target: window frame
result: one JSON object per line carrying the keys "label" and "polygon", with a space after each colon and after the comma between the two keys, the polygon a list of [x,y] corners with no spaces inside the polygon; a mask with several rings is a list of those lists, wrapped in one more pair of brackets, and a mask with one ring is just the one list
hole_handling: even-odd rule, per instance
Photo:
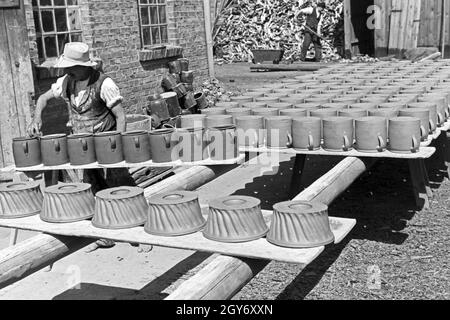
{"label": "window frame", "polygon": [[[151,49],[165,46],[169,45],[168,28],[167,4],[167,0],[146,0],[148,3],[141,3],[142,0],[137,0],[138,9],[139,27],[141,46],[142,49]],[[154,6],[158,8],[157,11],[158,23],[152,23],[151,18],[150,7]],[[159,35],[160,43],[153,43],[153,35],[151,31],[155,26],[159,29]],[[145,7],[148,11],[148,16],[149,24],[143,24],[141,9]],[[149,28],[150,30],[150,38],[151,44],[144,44],[144,28]],[[160,21],[160,7],[164,7],[165,11],[165,23],[161,23]],[[166,41],[163,41],[161,31],[161,27],[166,27]],[[155,1],[151,3],[151,1]]]}
{"label": "window frame", "polygon": [[[82,42],[84,40],[81,17],[81,8],[79,0],[76,0],[76,4],[68,4],[68,0],[64,0],[64,5],[55,5],[54,0],[50,0],[52,5],[44,6],[41,5],[41,0],[32,1],[32,8],[34,24],[35,24],[37,47],[41,46],[42,56],[39,56],[39,62],[42,63],[46,61],[54,60],[63,53],[63,48],[59,48],[60,44],[59,45],[58,37],[62,35],[68,35],[69,39],[70,40],[65,43],[72,42],[72,36],[76,35],[80,37]],[[64,8],[65,12],[67,31],[58,31],[56,21],[56,10]],[[42,11],[51,11],[52,15],[53,31],[46,32],[43,27]],[[45,43],[45,37],[54,37],[55,41],[57,56],[55,57],[49,57],[47,54],[47,49]],[[80,25],[79,24],[80,29],[72,30],[71,29],[69,21],[69,11],[73,11],[72,10],[77,12]],[[36,15],[38,19],[36,22]],[[34,1],[37,4],[33,4]]]}

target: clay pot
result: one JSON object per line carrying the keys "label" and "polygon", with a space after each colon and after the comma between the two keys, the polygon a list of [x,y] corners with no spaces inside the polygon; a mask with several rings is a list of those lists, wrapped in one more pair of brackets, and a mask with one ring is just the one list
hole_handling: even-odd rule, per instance
{"label": "clay pot", "polygon": [[188,235],[199,231],[205,226],[206,221],[203,217],[197,194],[193,192],[179,191],[174,191],[153,196],[149,200],[149,208],[147,216],[147,221],[145,225],[145,231],[150,234],[160,236],[170,237]]}
{"label": "clay pot", "polygon": [[38,138],[20,137],[22,138],[13,138],[13,153],[15,164],[17,168],[21,168],[35,166],[42,164],[41,151],[40,146],[40,142]]}
{"label": "clay pot", "polygon": [[322,105],[329,103],[331,103],[331,101],[332,97],[320,97],[316,98],[312,97],[314,98],[309,98],[305,99],[305,103],[316,103]]}
{"label": "clay pot", "polygon": [[97,160],[99,164],[107,165],[110,164],[116,164],[124,161],[123,148],[122,137],[119,132],[113,131],[115,132],[106,132],[98,133],[94,135],[94,139],[96,155]]}
{"label": "clay pot", "polygon": [[421,121],[419,118],[405,117],[397,117],[399,118],[389,119],[389,150],[394,153],[414,153],[418,152],[420,148],[421,134]]}
{"label": "clay pot", "polygon": [[260,98],[255,98],[255,102],[261,102],[266,104],[266,105],[270,103],[276,103],[280,102],[280,98],[274,97],[262,97]]}
{"label": "clay pot", "polygon": [[210,202],[210,211],[204,233],[205,238],[215,241],[227,243],[237,243],[257,240],[265,236],[268,232],[268,228],[264,220],[261,210],[261,203],[259,199],[243,196],[232,196],[225,198],[217,199]]}
{"label": "clay pot", "polygon": [[394,109],[399,111],[407,108],[407,104],[403,102],[389,102],[387,103],[383,103],[379,105],[379,109]]}
{"label": "clay pot", "polygon": [[217,102],[215,105],[215,107],[230,109],[236,108],[240,107],[240,106],[239,102]]}
{"label": "clay pot", "polygon": [[186,83],[182,83],[185,87],[188,92],[190,92],[194,91],[194,85],[192,84]]}
{"label": "clay pot", "polygon": [[176,60],[180,61],[179,62],[180,64],[180,67],[181,71],[188,71],[189,69],[189,60],[186,58],[180,58]]}
{"label": "clay pot", "polygon": [[178,60],[174,60],[176,61],[172,61],[168,62],[169,72],[169,73],[174,74],[180,74],[182,70],[181,67],[181,62]]}
{"label": "clay pot", "polygon": [[236,102],[240,105],[238,106],[242,106],[243,103],[247,103],[255,101],[254,100],[254,98],[249,96],[235,96],[230,98],[232,102]]}
{"label": "clay pot", "polygon": [[406,104],[417,102],[418,95],[408,95],[404,94],[406,95],[397,95],[388,99],[388,102],[397,102],[401,103]]}
{"label": "clay pot", "polygon": [[0,219],[14,219],[32,216],[39,214],[42,208],[43,195],[42,195],[39,181],[33,181],[31,182],[6,183],[0,185]]}
{"label": "clay pot", "polygon": [[368,111],[364,109],[343,109],[338,112],[338,115],[341,117],[348,117],[354,119],[360,118],[367,117],[368,113]]}
{"label": "clay pot", "polygon": [[234,125],[233,124],[233,117],[230,115],[214,115],[210,116],[207,116],[206,121],[206,126],[208,129],[211,128]]}
{"label": "clay pot", "polygon": [[264,145],[264,118],[261,116],[244,116],[236,118],[238,140],[239,146],[248,147],[258,147]]}
{"label": "clay pot", "polygon": [[236,123],[236,118],[242,116],[251,115],[252,110],[247,108],[234,108],[232,109],[228,109],[226,110],[227,114],[232,116],[233,118],[233,123]]}
{"label": "clay pot", "polygon": [[181,83],[181,79],[180,74],[176,73],[171,73],[171,74],[176,81],[177,84]]}
{"label": "clay pot", "polygon": [[94,136],[91,134],[77,134],[73,135],[70,135],[67,140],[68,146],[68,152],[71,165],[85,165],[93,163],[97,161],[96,156],[95,149]]}
{"label": "clay pot", "polygon": [[301,117],[307,117],[308,115],[308,111],[304,109],[287,109],[283,110],[280,110],[280,116],[287,116],[292,118]]}
{"label": "clay pot", "polygon": [[379,96],[371,95],[368,97],[363,98],[359,101],[362,103],[371,103],[379,105],[379,104],[387,102],[389,98],[389,96]]}
{"label": "clay pot", "polygon": [[209,152],[211,159],[219,161],[224,160],[234,159],[238,157],[238,139],[236,131],[236,127],[234,125],[230,126],[226,126],[210,128],[208,131],[208,144]]}
{"label": "clay pot", "polygon": [[120,229],[128,229],[144,225],[147,219],[148,205],[144,195],[144,189],[133,187],[119,187],[100,191],[96,194],[95,213],[92,223],[93,226],[98,228],[115,230]]}
{"label": "clay pot", "polygon": [[208,116],[217,115],[226,115],[226,108],[221,108],[216,107],[212,108],[208,108],[204,109],[201,110],[201,114]]}
{"label": "clay pot", "polygon": [[41,220],[51,223],[68,223],[86,220],[93,217],[95,209],[95,199],[90,184],[76,183],[60,183],[60,184],[49,187],[45,189],[43,207],[40,216]]}
{"label": "clay pot", "polygon": [[378,108],[378,105],[374,103],[355,103],[357,104],[353,104],[349,105],[349,109],[360,109],[369,110],[373,110]]}
{"label": "clay pot", "polygon": [[401,117],[408,117],[419,118],[421,121],[421,137],[422,137],[421,141],[426,141],[431,133],[430,111],[427,109],[421,109],[418,108],[414,109],[410,109],[400,110],[399,115]]}
{"label": "clay pot", "polygon": [[127,114],[126,117],[126,130],[131,131],[143,130],[144,131],[150,131],[152,127],[152,120],[151,116],[146,115],[142,114]]}
{"label": "clay pot", "polygon": [[176,133],[174,129],[167,128],[165,129],[155,130],[150,132],[150,143],[151,149],[152,159],[154,163],[165,163],[177,161],[179,160],[178,147],[177,149],[178,138]]}
{"label": "clay pot", "polygon": [[279,148],[283,149],[292,147],[293,140],[292,135],[292,118],[288,117],[279,116],[277,117],[269,117],[265,119],[265,127],[267,131],[267,139],[266,143],[269,148]]}
{"label": "clay pot", "polygon": [[348,109],[348,105],[341,103],[325,103],[327,104],[323,104],[322,107],[324,109],[334,109],[339,110]]}
{"label": "clay pot", "polygon": [[180,77],[181,82],[184,83],[193,84],[194,78],[194,71],[182,71]]}
{"label": "clay pot", "polygon": [[354,104],[359,102],[360,99],[356,97],[352,96],[353,97],[343,96],[345,97],[341,97],[332,99],[332,103],[342,103],[346,105]]}
{"label": "clay pot", "polygon": [[242,106],[243,108],[252,109],[267,108],[267,104],[263,102],[252,102],[248,103],[244,103]]}
{"label": "clay pot", "polygon": [[198,92],[194,94],[194,98],[198,107],[200,110],[204,109],[208,107],[208,103],[205,96],[202,92]]}
{"label": "clay pot", "polygon": [[162,80],[162,86],[165,91],[169,91],[178,84],[178,82],[176,78],[171,74],[167,74],[169,75],[165,75]]}
{"label": "clay pot", "polygon": [[161,97],[161,99],[154,100],[150,101],[148,106],[147,109],[150,116],[156,120],[154,121],[161,122],[166,121],[170,119],[170,115],[168,107],[165,100]]}
{"label": "clay pot", "polygon": [[438,123],[443,120],[438,118],[439,117],[436,104],[423,102],[418,102],[420,103],[416,103],[408,104],[408,108],[415,109],[428,109],[429,111],[430,119],[429,123],[430,127],[430,132],[433,133],[437,130]]}
{"label": "clay pot", "polygon": [[44,166],[56,166],[68,163],[69,161],[67,143],[67,136],[64,134],[57,134],[53,135],[43,136],[41,139],[41,153]]}
{"label": "clay pot", "polygon": [[382,117],[366,117],[364,118],[360,118],[355,120],[355,136],[356,138],[355,149],[362,152],[382,152],[386,149],[387,145],[387,139],[388,135],[387,124],[386,119]]}
{"label": "clay pot", "polygon": [[267,236],[267,241],[278,246],[290,248],[311,248],[323,246],[333,243],[335,238],[331,230],[328,214],[328,207],[320,202],[314,202],[292,201],[294,202],[287,202],[279,203],[274,206],[274,212],[270,230]]}
{"label": "clay pot", "polygon": [[278,103],[270,103],[268,104],[268,108],[271,108],[281,110],[291,109],[293,108],[293,104],[289,103],[284,103],[280,102]]}
{"label": "clay pot", "polygon": [[450,115],[448,111],[448,105],[445,98],[443,97],[435,96],[431,96],[425,95],[427,96],[419,97],[418,100],[420,102],[432,103],[435,104],[437,108],[438,118],[438,125],[441,126],[443,125],[449,116]]}
{"label": "clay pot", "polygon": [[305,118],[293,118],[292,130],[293,134],[293,148],[301,150],[309,150],[311,151],[320,149],[321,141],[321,119],[313,117],[309,117]]}
{"label": "clay pot", "polygon": [[294,105],[294,109],[299,109],[306,110],[308,114],[309,117],[312,111],[318,110],[320,109],[320,105],[316,104],[305,104],[307,103],[303,104]]}
{"label": "clay pot", "polygon": [[167,92],[160,95],[165,100],[169,115],[172,118],[180,115],[182,110],[180,106],[178,97],[176,93],[174,92]]}
{"label": "clay pot", "polygon": [[328,151],[349,151],[353,149],[354,126],[353,119],[344,117],[332,117],[323,119],[323,135],[324,143],[323,148]]}
{"label": "clay pot", "polygon": [[194,115],[185,115],[181,116],[181,128],[206,128],[206,120],[207,116],[203,114],[200,115],[196,114]]}
{"label": "clay pot", "polygon": [[262,92],[246,92],[245,95],[249,97],[252,97],[254,99],[263,97],[266,95]]}
{"label": "clay pot", "polygon": [[183,83],[180,83],[171,88],[171,90],[177,94],[178,98],[181,98],[185,96],[188,92],[188,91],[186,87]]}
{"label": "clay pot", "polygon": [[257,109],[253,109],[252,108],[251,113],[256,116],[269,117],[278,116],[279,114],[279,109],[271,108],[261,108]]}
{"label": "clay pot", "polygon": [[317,117],[322,119],[330,117],[336,117],[338,114],[338,109],[317,109],[319,110],[314,110],[310,111],[310,116],[313,117]]}
{"label": "clay pot", "polygon": [[185,128],[178,130],[178,142],[179,158],[184,162],[196,162],[201,161],[208,158],[207,149],[207,143],[205,137],[205,128]]}
{"label": "clay pot", "polygon": [[126,163],[138,163],[145,162],[151,160],[150,145],[150,140],[147,131],[130,131],[122,134],[123,150]]}
{"label": "clay pot", "polygon": [[273,99],[278,99],[278,102],[281,98],[285,98],[289,96],[288,95],[287,93],[273,93],[271,94],[265,94],[266,98]]}
{"label": "clay pot", "polygon": [[197,102],[196,100],[193,92],[188,92],[180,99],[182,100],[183,108],[189,110],[197,106]]}

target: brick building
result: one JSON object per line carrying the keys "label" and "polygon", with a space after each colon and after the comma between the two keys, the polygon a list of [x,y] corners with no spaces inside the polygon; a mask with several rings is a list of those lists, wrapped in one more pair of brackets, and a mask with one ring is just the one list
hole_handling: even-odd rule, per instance
{"label": "brick building", "polygon": [[[62,52],[64,43],[71,41],[84,41],[92,47],[92,56],[102,60],[104,72],[113,78],[118,85],[125,99],[124,106],[128,113],[140,112],[146,104],[149,95],[161,90],[160,81],[163,75],[168,72],[167,61],[184,56],[190,60],[190,69],[195,71],[197,83],[208,76],[208,67],[203,0],[24,0],[24,4],[30,49],[30,53],[34,71],[35,91],[36,97],[47,90],[57,77],[57,70],[49,69],[58,55]],[[58,107],[65,102],[56,100],[44,112],[60,130],[64,129],[62,118],[66,117],[65,108]],[[55,130],[43,128],[47,132]]]}

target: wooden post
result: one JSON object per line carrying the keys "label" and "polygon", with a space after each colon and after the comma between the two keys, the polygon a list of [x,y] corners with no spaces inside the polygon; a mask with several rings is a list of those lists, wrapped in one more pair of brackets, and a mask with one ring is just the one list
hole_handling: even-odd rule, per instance
{"label": "wooden post", "polygon": [[[252,279],[268,262],[244,260],[231,257],[218,256],[218,257],[192,277],[183,283],[170,295],[165,299],[172,300],[188,299],[195,300],[223,300],[230,299]],[[351,157],[345,159],[298,196],[293,200],[302,200],[309,201],[316,200],[329,205],[377,160],[371,159],[363,160]]]}
{"label": "wooden post", "polygon": [[211,27],[211,17],[210,0],[204,0],[204,11],[205,25],[206,41],[207,55],[208,61],[209,75],[210,79],[215,77],[214,65],[213,48],[213,43]]}
{"label": "wooden post", "polygon": [[428,209],[430,208],[429,203],[429,199],[426,186],[425,178],[423,172],[423,164],[420,162],[424,160],[408,160],[409,169],[410,173],[411,181],[414,193],[416,204],[419,208],[423,208]]}
{"label": "wooden post", "polygon": [[[58,237],[49,235],[41,234],[16,245],[0,251],[0,287],[10,284],[48,265],[94,242],[94,240],[68,237]],[[214,172],[210,169],[205,167],[194,167],[187,169],[183,169],[176,175],[153,186],[146,191],[145,196],[149,197],[162,192],[178,190],[194,190],[208,181],[212,180],[214,176]]]}

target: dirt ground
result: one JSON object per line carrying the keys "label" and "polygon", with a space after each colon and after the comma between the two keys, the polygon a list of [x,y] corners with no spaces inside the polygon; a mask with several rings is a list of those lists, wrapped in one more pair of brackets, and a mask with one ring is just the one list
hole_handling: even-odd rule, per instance
{"label": "dirt ground", "polygon": [[[330,207],[330,216],[357,218],[357,226],[342,244],[330,247],[312,264],[303,270],[298,266],[272,262],[235,296],[236,300],[253,299],[261,300],[346,299],[450,299],[449,253],[450,243],[449,195],[450,183],[442,164],[435,158],[428,162],[434,195],[430,210],[416,211],[407,164],[402,161],[381,161],[365,174]],[[82,250],[56,263],[51,272],[40,271],[8,287],[0,289],[0,299],[162,299],[203,265],[212,259],[213,255],[172,249],[156,248],[147,253],[137,253],[137,249],[126,244],[118,244],[115,248],[87,253]],[[257,196],[263,199],[265,209],[270,209],[273,204],[289,199],[288,189],[293,162],[289,157],[285,157],[279,171],[256,180],[236,193]],[[249,64],[216,66],[217,77],[231,90],[238,91],[302,74],[298,72],[279,72],[273,73],[249,72]],[[306,187],[341,160],[337,158],[311,157],[307,162],[302,188]],[[0,248],[6,247],[8,242],[8,231],[0,229]],[[21,240],[32,235],[20,233]]]}

